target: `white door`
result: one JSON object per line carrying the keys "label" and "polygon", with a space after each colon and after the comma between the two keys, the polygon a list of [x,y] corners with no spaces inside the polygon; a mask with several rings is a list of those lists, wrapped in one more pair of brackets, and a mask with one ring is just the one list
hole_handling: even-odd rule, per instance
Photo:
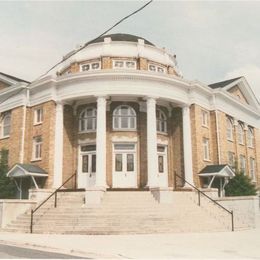
{"label": "white door", "polygon": [[95,186],[96,180],[96,146],[94,145],[82,145],[84,146],[80,146],[79,160],[78,173],[78,188],[82,188],[91,187]]}
{"label": "white door", "polygon": [[159,187],[168,187],[168,169],[167,164],[168,166],[167,155],[167,146],[162,145],[158,145],[157,147],[158,165],[158,177]]}
{"label": "white door", "polygon": [[137,188],[137,174],[136,153],[136,145],[133,143],[115,143],[117,144],[113,144],[113,167],[112,184],[113,188]]}

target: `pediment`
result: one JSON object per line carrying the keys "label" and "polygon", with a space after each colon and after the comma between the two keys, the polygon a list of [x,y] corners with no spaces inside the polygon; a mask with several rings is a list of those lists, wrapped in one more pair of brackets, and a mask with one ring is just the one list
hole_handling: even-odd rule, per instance
{"label": "pediment", "polygon": [[259,102],[256,97],[253,91],[245,78],[246,77],[241,77],[222,88],[222,90],[226,91],[240,102],[243,104],[246,104],[256,109],[259,109]]}

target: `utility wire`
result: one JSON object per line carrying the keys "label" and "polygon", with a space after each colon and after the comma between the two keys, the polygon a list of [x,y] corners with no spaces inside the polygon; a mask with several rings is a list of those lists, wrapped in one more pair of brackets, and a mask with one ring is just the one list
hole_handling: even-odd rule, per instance
{"label": "utility wire", "polygon": [[74,52],[69,55],[65,58],[64,58],[59,62],[57,63],[53,66],[46,72],[36,79],[36,80],[44,76],[50,72],[53,69],[57,66],[71,57],[86,47],[89,43],[90,42],[94,41],[99,38],[101,37],[110,31],[125,20],[139,12],[147,6],[153,2],[153,0],[151,0],[144,5],[135,11],[128,15],[123,18],[117,22],[112,26],[104,32],[98,36],[93,40],[90,41],[86,43],[81,47]]}
{"label": "utility wire", "polygon": [[[33,81],[30,83],[29,83],[27,87],[32,84],[32,82],[33,82],[44,76],[57,66],[71,57],[86,47],[89,43],[90,42],[94,41],[100,37],[101,37],[110,31],[125,20],[139,12],[147,6],[153,2],[153,0],[151,0],[135,11],[128,15],[123,18],[117,22],[112,26],[104,32],[98,36],[94,39],[86,43],[81,47],[74,52],[69,55],[68,55],[59,62],[57,63],[53,66],[46,72]],[[13,96],[18,94],[24,89],[22,88],[17,92],[9,96],[0,102],[1,105],[3,103]]]}

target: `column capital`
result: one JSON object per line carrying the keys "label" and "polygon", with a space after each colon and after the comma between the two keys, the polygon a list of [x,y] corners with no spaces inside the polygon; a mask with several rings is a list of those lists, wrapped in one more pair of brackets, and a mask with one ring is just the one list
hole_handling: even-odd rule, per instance
{"label": "column capital", "polygon": [[110,96],[104,95],[95,95],[95,96],[97,100],[99,99],[103,99],[107,100],[109,97]]}
{"label": "column capital", "polygon": [[155,101],[160,97],[156,96],[145,96],[143,99],[146,101],[155,100]]}

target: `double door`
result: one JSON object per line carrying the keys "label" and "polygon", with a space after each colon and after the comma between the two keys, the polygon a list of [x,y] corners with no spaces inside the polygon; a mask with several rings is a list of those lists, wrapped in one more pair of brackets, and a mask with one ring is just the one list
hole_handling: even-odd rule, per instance
{"label": "double door", "polygon": [[115,143],[117,144],[113,144],[113,169],[112,178],[113,188],[137,188],[137,174],[136,151],[136,144],[134,143]]}
{"label": "double door", "polygon": [[94,145],[84,145],[80,147],[79,157],[78,178],[78,188],[82,188],[91,187],[95,186],[96,180],[96,146]]}

